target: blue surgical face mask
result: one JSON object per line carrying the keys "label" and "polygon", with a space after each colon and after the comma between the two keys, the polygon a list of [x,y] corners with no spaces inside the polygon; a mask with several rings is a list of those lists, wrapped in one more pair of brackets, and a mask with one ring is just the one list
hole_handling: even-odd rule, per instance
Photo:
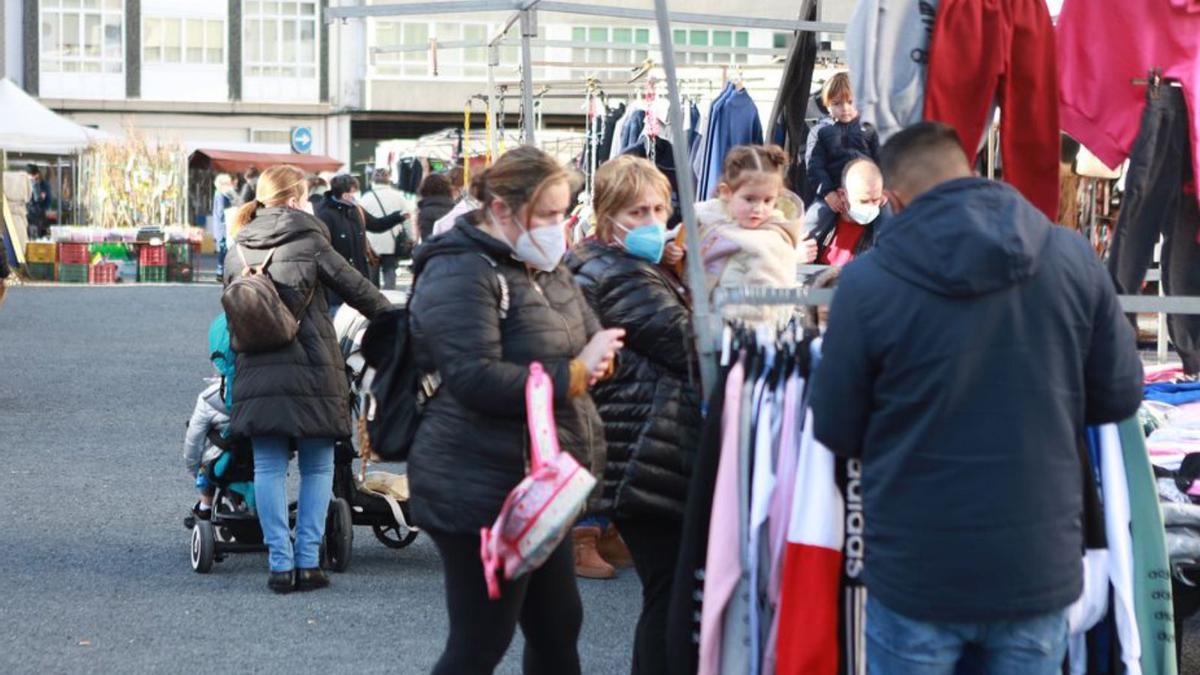
{"label": "blue surgical face mask", "polygon": [[653,222],[631,229],[613,220],[614,224],[626,233],[622,246],[632,255],[656,264],[661,261],[666,243],[666,227],[663,223]]}

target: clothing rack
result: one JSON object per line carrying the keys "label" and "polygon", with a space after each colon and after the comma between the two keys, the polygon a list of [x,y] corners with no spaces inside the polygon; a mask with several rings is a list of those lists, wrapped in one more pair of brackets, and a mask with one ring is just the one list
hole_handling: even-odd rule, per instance
{"label": "clothing rack", "polygon": [[[835,289],[808,289],[800,287],[785,288],[767,287],[743,287],[730,289],[718,288],[713,293],[713,306],[717,309],[731,305],[750,305],[759,306],[782,305],[826,306],[832,302]],[[1118,299],[1125,313],[1154,313],[1200,315],[1200,296],[1167,296],[1119,295]]]}
{"label": "clothing rack", "polygon": [[[532,75],[532,40],[537,37],[537,12],[598,16],[628,20],[656,21],[663,69],[668,86],[670,104],[669,121],[675,166],[689,167],[688,146],[676,65],[672,22],[701,25],[798,32],[823,32],[845,34],[846,24],[836,23],[669,11],[666,0],[655,0],[653,11],[596,4],[542,0],[443,0],[404,3],[329,7],[322,11],[327,24],[342,19],[388,16],[425,16],[450,13],[514,11],[512,17],[491,43],[493,47],[518,21],[521,29],[522,118],[525,144],[534,144],[534,97]],[[716,344],[713,338],[712,312],[705,286],[703,265],[698,256],[687,256],[686,261],[690,286],[695,302],[694,309],[703,395],[707,399],[717,378]],[[701,244],[695,216],[695,188],[688,179],[679,182],[679,198],[688,249],[699,252]],[[493,60],[489,57],[489,71]]]}
{"label": "clothing rack", "polygon": [[713,293],[713,308],[717,310],[731,305],[756,306],[786,306],[790,305],[827,306],[833,301],[834,289],[808,289],[800,287],[788,288],[746,286],[738,288],[717,288]]}

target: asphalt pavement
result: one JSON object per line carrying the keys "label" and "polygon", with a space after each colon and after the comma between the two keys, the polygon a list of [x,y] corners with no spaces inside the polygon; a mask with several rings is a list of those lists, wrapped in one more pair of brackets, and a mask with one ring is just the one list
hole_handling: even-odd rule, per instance
{"label": "asphalt pavement", "polygon": [[[383,548],[367,529],[357,528],[351,567],[325,591],[276,597],[266,589],[266,554],[231,555],[208,575],[196,575],[188,566],[189,538],[181,520],[196,497],[181,460],[184,426],[207,374],[207,325],[220,308],[216,285],[149,287],[12,287],[0,312],[0,673],[164,673],[168,672],[305,673],[427,673],[438,656],[446,630],[439,561],[429,539],[422,537],[402,552]],[[586,617],[580,646],[585,674],[617,675],[629,672],[632,635],[640,603],[640,586],[630,570],[614,581],[580,581]],[[1200,624],[1193,623],[1182,673],[1200,673]],[[498,673],[520,673],[520,634]]]}
{"label": "asphalt pavement", "polygon": [[[439,560],[430,540],[421,536],[410,548],[395,552],[376,542],[369,529],[357,528],[351,567],[325,591],[277,596],[266,589],[266,554],[231,555],[208,575],[194,574],[189,565],[189,535],[181,521],[196,497],[182,466],[183,429],[210,368],[207,362],[207,325],[219,310],[219,293],[214,285],[164,287],[11,288],[0,317],[0,673],[392,673],[428,673],[440,652],[447,631]],[[632,635],[640,603],[640,585],[630,569],[615,581],[580,581],[586,615],[581,650],[585,673],[628,673]],[[520,633],[498,673],[520,673]]]}

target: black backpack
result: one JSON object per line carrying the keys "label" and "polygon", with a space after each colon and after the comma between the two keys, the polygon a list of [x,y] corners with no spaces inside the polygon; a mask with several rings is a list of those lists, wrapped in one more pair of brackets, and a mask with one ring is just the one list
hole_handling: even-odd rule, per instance
{"label": "black backpack", "polygon": [[[363,412],[371,449],[383,461],[406,461],[419,425],[421,415],[427,402],[435,396],[441,382],[437,373],[422,373],[416,362],[410,331],[410,315],[408,307],[416,290],[417,280],[414,276],[409,299],[405,306],[386,311],[371,321],[361,339],[361,353],[366,364],[375,371]],[[501,320],[506,318],[509,305],[508,281],[497,270],[496,274],[500,290],[499,311]],[[480,254],[496,270],[498,265],[491,258]]]}

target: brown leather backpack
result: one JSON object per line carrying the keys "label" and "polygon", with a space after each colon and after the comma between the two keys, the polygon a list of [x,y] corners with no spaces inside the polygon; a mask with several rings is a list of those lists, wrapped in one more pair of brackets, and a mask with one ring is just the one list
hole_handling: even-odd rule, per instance
{"label": "brown leather backpack", "polygon": [[[293,342],[298,334],[301,321],[287,306],[282,299],[274,282],[266,270],[276,249],[271,249],[262,263],[253,267],[246,262],[243,249],[239,244],[237,250],[244,267],[242,274],[229,283],[222,294],[221,301],[230,331],[231,345],[234,352],[249,354],[276,351]],[[303,317],[316,289],[315,284],[298,316]]]}

